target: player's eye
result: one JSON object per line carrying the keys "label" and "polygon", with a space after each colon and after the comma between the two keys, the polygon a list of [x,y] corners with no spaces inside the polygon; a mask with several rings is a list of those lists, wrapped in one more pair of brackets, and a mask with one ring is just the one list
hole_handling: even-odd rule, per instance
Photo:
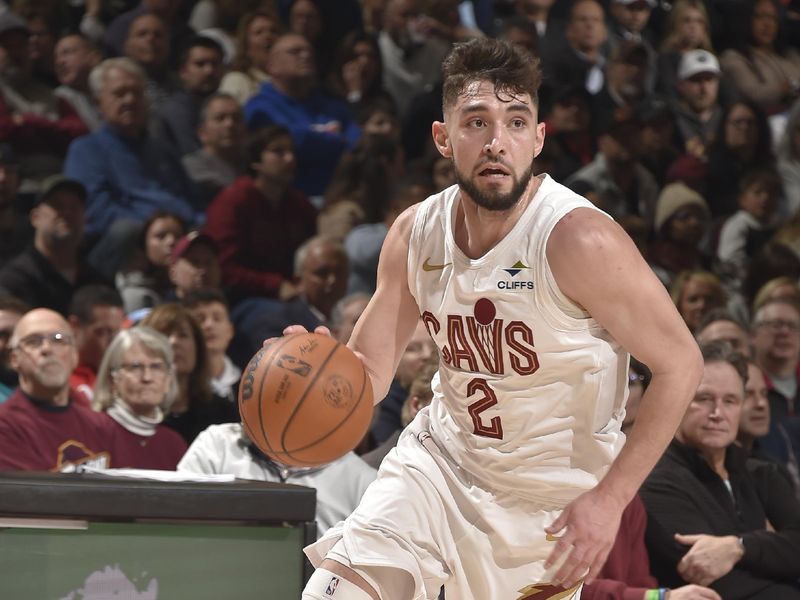
{"label": "player's eye", "polygon": [[482,119],[476,118],[477,119],[472,119],[469,124],[473,127],[479,128],[484,127],[485,123]]}
{"label": "player's eye", "polygon": [[511,123],[512,127],[517,128],[521,128],[525,126],[525,121],[521,119],[513,119]]}

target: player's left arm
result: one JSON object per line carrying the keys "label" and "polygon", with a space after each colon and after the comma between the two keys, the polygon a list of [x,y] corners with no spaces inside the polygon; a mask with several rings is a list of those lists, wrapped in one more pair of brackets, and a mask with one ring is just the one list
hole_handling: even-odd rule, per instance
{"label": "player's left arm", "polygon": [[655,276],[625,232],[606,216],[593,210],[581,208],[566,215],[555,227],[548,241],[547,258],[560,290],[589,313],[629,352],[652,369],[652,380],[641,401],[635,424],[622,451],[596,488],[580,496],[568,506],[548,531],[553,534],[566,529],[548,560],[550,566],[572,547],[572,551],[556,575],[556,583],[574,583],[584,576],[590,583],[600,570],[614,541],[622,512],[662,454],[672,438],[698,385],[702,372],[702,358],[695,342],[660,281]]}

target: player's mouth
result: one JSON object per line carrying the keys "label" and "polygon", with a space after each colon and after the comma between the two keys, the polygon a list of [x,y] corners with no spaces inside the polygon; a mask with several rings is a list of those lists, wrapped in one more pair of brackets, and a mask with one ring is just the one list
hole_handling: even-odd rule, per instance
{"label": "player's mouth", "polygon": [[481,177],[485,177],[495,179],[505,178],[511,175],[504,167],[497,165],[491,165],[482,169],[478,174]]}

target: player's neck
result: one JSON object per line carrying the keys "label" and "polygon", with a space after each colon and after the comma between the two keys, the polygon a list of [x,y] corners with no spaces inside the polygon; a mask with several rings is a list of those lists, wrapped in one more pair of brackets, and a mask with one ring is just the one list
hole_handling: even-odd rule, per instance
{"label": "player's neck", "polygon": [[454,224],[454,238],[457,245],[465,255],[472,259],[480,258],[498,244],[514,227],[533,199],[543,179],[537,176],[532,176],[528,186],[518,202],[512,207],[505,211],[493,211],[480,207],[462,190],[460,194],[460,201],[456,212]]}

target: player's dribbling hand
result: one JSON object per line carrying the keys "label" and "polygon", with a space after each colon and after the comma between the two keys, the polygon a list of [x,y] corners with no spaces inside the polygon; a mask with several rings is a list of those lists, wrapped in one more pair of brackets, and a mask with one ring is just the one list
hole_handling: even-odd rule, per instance
{"label": "player's dribbling hand", "polygon": [[613,545],[625,505],[618,499],[595,488],[581,495],[568,505],[550,527],[545,529],[546,533],[555,536],[563,532],[545,563],[545,568],[550,568],[566,557],[553,579],[552,583],[566,588],[576,586],[582,579],[587,585],[593,581],[602,567]]}
{"label": "player's dribbling hand", "polygon": [[[297,334],[308,333],[308,329],[301,325],[290,325],[283,330],[283,337]],[[324,326],[319,326],[315,328],[314,333],[331,337],[333,337],[328,327]],[[278,337],[272,337],[264,340],[262,347],[267,347],[279,339]]]}

